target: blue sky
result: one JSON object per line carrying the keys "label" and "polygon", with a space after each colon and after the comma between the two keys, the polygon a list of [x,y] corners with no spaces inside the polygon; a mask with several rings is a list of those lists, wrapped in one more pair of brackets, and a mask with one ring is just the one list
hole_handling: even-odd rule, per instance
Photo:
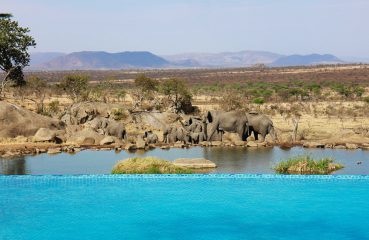
{"label": "blue sky", "polygon": [[215,52],[249,50],[263,50],[286,54],[331,53],[340,56],[352,56],[369,59],[369,0],[223,0],[91,0],[0,0],[0,12],[11,12],[22,25],[29,27],[38,44],[34,51],[54,51],[69,52],[87,50],[102,50],[112,52],[132,50],[146,50],[158,54],[169,54],[189,52]]}

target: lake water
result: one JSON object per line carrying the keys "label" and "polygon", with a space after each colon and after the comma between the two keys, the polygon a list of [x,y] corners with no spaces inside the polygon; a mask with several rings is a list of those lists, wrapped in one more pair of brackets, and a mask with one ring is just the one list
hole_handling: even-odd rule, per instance
{"label": "lake water", "polygon": [[114,151],[100,151],[88,150],[72,155],[65,153],[54,155],[43,154],[32,156],[24,156],[13,159],[0,159],[0,174],[10,175],[15,174],[21,175],[26,174],[42,175],[43,174],[108,174],[117,161],[127,158],[137,156],[153,156],[169,160],[173,160],[177,158],[196,158],[200,157],[208,159],[214,162],[219,166],[210,173],[262,173],[266,174],[274,172],[272,168],[280,161],[296,155],[309,154],[316,158],[328,157],[332,157],[339,163],[343,164],[345,168],[333,174],[369,174],[369,151],[357,150],[317,149],[308,149],[297,147],[285,150],[277,147],[256,149],[248,148],[231,148],[215,147],[209,148],[193,147],[195,148],[183,149],[172,148],[168,150],[156,149],[148,151],[138,151],[130,153],[123,151],[117,153]]}

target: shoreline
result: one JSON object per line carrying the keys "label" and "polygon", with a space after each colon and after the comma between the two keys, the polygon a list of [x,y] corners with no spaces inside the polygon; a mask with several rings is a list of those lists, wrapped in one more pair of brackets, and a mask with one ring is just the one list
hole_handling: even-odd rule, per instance
{"label": "shoreline", "polygon": [[148,145],[144,147],[138,147],[134,144],[129,143],[116,145],[86,145],[66,144],[44,143],[0,143],[0,159],[10,159],[21,156],[36,155],[45,153],[52,155],[62,153],[76,154],[81,151],[87,150],[106,151],[126,151],[130,152],[139,151],[150,151],[148,150],[159,148],[163,150],[168,150],[172,148],[181,148],[204,147],[244,148],[256,149],[261,148],[269,148],[278,147],[282,149],[289,149],[295,147],[311,148],[330,149],[355,150],[369,150],[369,143],[355,144],[357,143],[335,143],[313,142],[308,141],[292,143],[274,143],[274,144],[265,142],[261,143],[253,142],[239,142],[235,143],[215,141],[213,142],[204,142],[200,144],[185,144],[181,143],[167,144],[161,143]]}

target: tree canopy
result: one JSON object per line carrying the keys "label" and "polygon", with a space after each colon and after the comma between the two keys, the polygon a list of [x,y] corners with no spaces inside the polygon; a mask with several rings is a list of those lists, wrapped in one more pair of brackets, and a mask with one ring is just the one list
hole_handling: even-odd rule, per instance
{"label": "tree canopy", "polygon": [[12,15],[7,13],[0,13],[0,69],[5,72],[5,77],[2,79],[0,93],[3,92],[5,87],[10,80],[17,84],[20,84],[24,82],[23,72],[23,68],[28,66],[30,59],[30,55],[27,48],[36,46],[35,40],[29,34],[28,36],[29,30],[28,28],[20,27],[17,21],[11,19]]}

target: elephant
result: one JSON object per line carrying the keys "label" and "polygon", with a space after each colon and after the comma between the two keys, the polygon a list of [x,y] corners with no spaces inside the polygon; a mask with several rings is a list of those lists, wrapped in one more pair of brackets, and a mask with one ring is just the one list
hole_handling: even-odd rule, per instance
{"label": "elephant", "polygon": [[186,129],[187,130],[191,132],[202,132],[204,131],[206,122],[197,117],[191,117],[184,121],[184,124],[183,124]]}
{"label": "elephant", "polygon": [[186,130],[190,133],[191,141],[193,143],[198,143],[204,141],[208,140],[207,139],[206,135],[207,131],[206,121],[202,120],[200,119],[202,118],[194,117],[190,117],[182,124]]}
{"label": "elephant", "polygon": [[215,112],[209,111],[206,116],[207,122],[211,123],[212,125],[211,129],[207,137],[207,140],[210,141],[210,140],[216,131],[224,131],[238,133],[242,140],[245,142],[249,134],[249,125],[248,120],[246,115],[242,113],[234,111],[228,112]]}
{"label": "elephant", "polygon": [[97,117],[92,120],[84,124],[88,127],[101,134],[103,134],[116,137],[120,139],[126,139],[126,135],[127,135],[125,128],[123,124],[116,121],[101,117]]}
{"label": "elephant", "polygon": [[206,141],[206,138],[203,132],[197,133],[199,132],[193,132],[191,133],[190,134],[190,140],[192,144],[199,144],[201,142]]}
{"label": "elephant", "polygon": [[108,125],[110,121],[108,121],[110,120],[105,118],[99,117],[97,117],[92,120],[84,124],[87,126],[90,128],[91,128],[96,131],[100,129],[104,130]]}
{"label": "elephant", "polygon": [[109,121],[109,123],[107,127],[105,129],[105,134],[109,136],[113,136],[118,138],[119,139],[123,139],[123,140],[127,139],[127,133],[125,128],[123,124],[115,121]]}
{"label": "elephant", "polygon": [[166,127],[163,130],[163,139],[164,143],[171,143],[176,142],[176,127],[171,125]]}
{"label": "elephant", "polygon": [[180,141],[186,143],[190,143],[191,140],[189,132],[185,129],[182,127],[170,126],[166,128],[165,128],[163,132],[163,136],[165,144],[166,143],[176,143],[174,142]]}
{"label": "elephant", "polygon": [[258,137],[259,133],[262,137],[264,142],[267,134],[269,134],[272,136],[273,140],[274,141],[278,140],[277,137],[273,124],[272,120],[270,118],[263,114],[255,113],[248,113],[246,114],[249,124],[249,132],[248,136],[249,136],[253,133],[255,140],[258,141]]}
{"label": "elephant", "polygon": [[151,131],[145,131],[144,136],[143,134],[143,139],[146,139],[146,143],[149,144],[154,144],[158,143],[159,140],[157,134],[156,134]]}

